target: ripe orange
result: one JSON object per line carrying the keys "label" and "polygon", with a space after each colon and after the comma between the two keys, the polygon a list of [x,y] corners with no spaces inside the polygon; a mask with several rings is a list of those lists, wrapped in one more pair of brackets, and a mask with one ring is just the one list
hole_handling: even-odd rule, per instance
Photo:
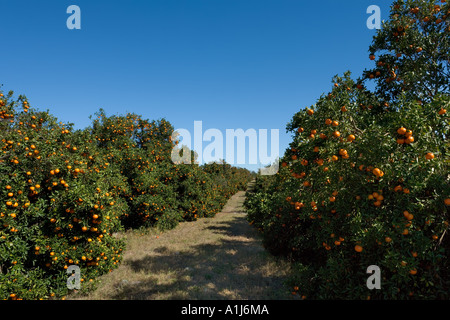
{"label": "ripe orange", "polygon": [[332,124],[332,120],[330,119],[326,119],[325,123],[327,124],[325,125],[331,125]]}
{"label": "ripe orange", "polygon": [[438,113],[439,115],[443,115],[448,111],[446,109],[442,108],[441,108]]}
{"label": "ripe orange", "polygon": [[359,245],[356,245],[354,249],[356,250],[354,251],[361,252],[363,251],[363,247]]}
{"label": "ripe orange", "polygon": [[405,139],[405,143],[409,144],[413,142],[414,142],[414,137],[413,136],[409,136]]}
{"label": "ripe orange", "polygon": [[351,142],[355,140],[356,139],[355,135],[352,134],[348,136],[347,141]]}
{"label": "ripe orange", "polygon": [[450,198],[446,198],[444,201],[445,205],[450,206]]}
{"label": "ripe orange", "polygon": [[314,113],[315,112],[311,109],[308,109],[307,112],[308,115],[313,115]]}
{"label": "ripe orange", "polygon": [[392,240],[390,237],[385,237],[385,242],[390,243]]}
{"label": "ripe orange", "polygon": [[382,171],[378,168],[374,168],[372,172],[375,176],[380,177],[384,175]]}
{"label": "ripe orange", "polygon": [[397,132],[398,134],[403,135],[407,132],[407,129],[403,127],[402,127],[398,129]]}
{"label": "ripe orange", "polygon": [[433,157],[435,157],[433,153],[427,153],[425,156],[425,157],[427,160],[431,160],[435,158]]}
{"label": "ripe orange", "polygon": [[417,274],[417,270],[416,269],[412,269],[408,272],[412,275],[413,275]]}

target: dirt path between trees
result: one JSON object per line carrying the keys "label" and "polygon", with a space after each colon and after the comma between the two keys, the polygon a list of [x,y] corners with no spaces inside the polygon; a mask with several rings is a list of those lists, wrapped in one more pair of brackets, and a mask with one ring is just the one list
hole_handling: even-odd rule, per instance
{"label": "dirt path between trees", "polygon": [[278,261],[262,247],[261,240],[255,229],[248,224],[243,207],[246,192],[237,192],[228,202],[222,211],[213,218],[204,218],[197,221],[180,223],[175,229],[161,233],[151,232],[147,234],[140,234],[136,231],[125,234],[127,246],[123,261],[119,268],[108,274],[101,277],[101,282],[96,290],[87,296],[77,298],[85,299],[142,300],[146,299],[155,300],[185,299],[202,300],[240,299],[245,300],[284,300],[294,298],[284,282],[289,274],[289,264],[284,261]]}

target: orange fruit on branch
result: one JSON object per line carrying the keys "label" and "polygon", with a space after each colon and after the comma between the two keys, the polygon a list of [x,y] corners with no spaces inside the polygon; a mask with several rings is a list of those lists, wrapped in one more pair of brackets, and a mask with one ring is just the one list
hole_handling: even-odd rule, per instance
{"label": "orange fruit on branch", "polygon": [[425,157],[427,160],[431,160],[435,158],[433,157],[435,157],[433,153],[427,153],[425,156]]}
{"label": "orange fruit on branch", "polygon": [[405,139],[405,143],[408,144],[410,144],[414,142],[415,141],[413,136],[409,136]]}

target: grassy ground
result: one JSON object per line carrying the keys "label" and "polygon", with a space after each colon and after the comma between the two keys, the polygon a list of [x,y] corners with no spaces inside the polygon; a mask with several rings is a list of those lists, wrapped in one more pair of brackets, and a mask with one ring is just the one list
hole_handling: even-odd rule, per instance
{"label": "grassy ground", "polygon": [[257,299],[266,300],[289,299],[293,298],[284,282],[289,275],[289,263],[277,260],[263,249],[258,233],[248,224],[242,205],[246,192],[239,192],[230,199],[222,211],[213,218],[207,218],[192,222],[184,222],[172,230],[163,233],[149,232],[145,234],[134,232],[125,233],[127,248],[123,261],[119,268],[102,277],[98,289],[87,296],[71,296],[77,299],[149,299],[153,300],[184,299],[200,300],[239,299],[248,300]]}

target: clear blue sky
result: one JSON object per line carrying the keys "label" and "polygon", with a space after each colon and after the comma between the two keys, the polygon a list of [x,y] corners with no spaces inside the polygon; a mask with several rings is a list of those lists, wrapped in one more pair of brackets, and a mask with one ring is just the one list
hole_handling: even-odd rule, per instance
{"label": "clear blue sky", "polygon": [[[63,122],[73,122],[76,128],[84,128],[90,124],[88,117],[100,108],[104,108],[108,114],[121,114],[134,112],[150,119],[166,118],[177,128],[193,130],[194,120],[203,120],[203,129],[216,128],[225,133],[225,129],[280,129],[280,155],[292,140],[285,128],[295,112],[313,104],[321,94],[330,90],[332,76],[351,70],[355,77],[371,65],[367,50],[376,31],[366,28],[367,6],[374,4],[380,6],[383,19],[387,19],[391,2],[387,0],[312,1],[294,0],[102,0],[42,1],[0,0],[1,19],[0,80],[4,90],[26,95],[32,106],[42,110],[48,109]],[[81,8],[81,30],[70,30],[66,28],[67,7],[74,4]]]}

